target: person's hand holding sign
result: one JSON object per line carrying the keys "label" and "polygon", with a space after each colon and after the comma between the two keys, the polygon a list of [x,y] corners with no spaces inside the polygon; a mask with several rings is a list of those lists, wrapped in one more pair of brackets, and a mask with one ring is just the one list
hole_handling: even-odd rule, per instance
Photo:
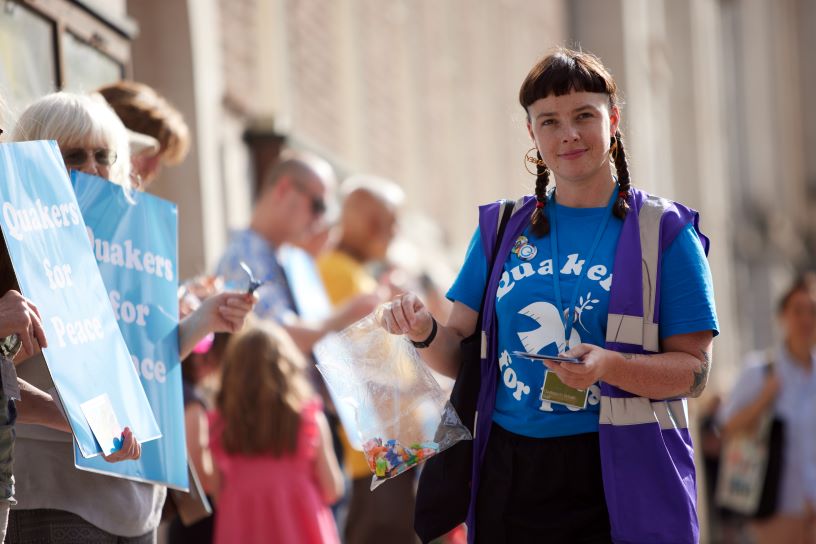
{"label": "person's hand holding sign", "polygon": [[0,299],[0,338],[5,338],[15,334],[21,346],[18,361],[23,360],[39,352],[47,343],[39,312],[34,304],[28,299],[15,290],[8,290]]}
{"label": "person's hand holding sign", "polygon": [[134,436],[130,428],[126,426],[123,431],[121,439],[122,443],[121,447],[116,451],[108,455],[103,454],[104,459],[109,463],[113,463],[128,460],[136,460],[140,458],[141,454],[141,446]]}

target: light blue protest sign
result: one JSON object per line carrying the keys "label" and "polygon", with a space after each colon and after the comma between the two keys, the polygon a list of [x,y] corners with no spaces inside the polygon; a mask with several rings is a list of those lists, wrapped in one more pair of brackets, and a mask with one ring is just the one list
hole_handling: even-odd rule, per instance
{"label": "light blue protest sign", "polygon": [[43,353],[82,457],[93,457],[102,453],[102,443],[108,452],[119,445],[114,434],[127,425],[141,443],[159,439],[161,433],[119,328],[89,243],[85,224],[56,143],[50,140],[0,145],[0,226],[22,293],[33,301],[39,309],[48,344]]}
{"label": "light blue protest sign", "polygon": [[138,192],[126,195],[120,186],[100,178],[72,171],[71,178],[96,261],[108,292],[109,300],[143,386],[163,433],[160,439],[143,445],[141,459],[111,464],[101,459],[86,459],[75,455],[78,468],[93,471],[119,474],[129,478],[157,483],[184,490],[188,489],[188,479],[181,369],[179,355],[177,277],[177,210],[174,204],[149,194]]}
{"label": "light blue protest sign", "polygon": [[288,245],[282,245],[278,250],[278,259],[284,271],[296,308],[297,314],[306,321],[317,322],[327,319],[332,314],[332,306],[314,259],[304,250],[296,246]]}

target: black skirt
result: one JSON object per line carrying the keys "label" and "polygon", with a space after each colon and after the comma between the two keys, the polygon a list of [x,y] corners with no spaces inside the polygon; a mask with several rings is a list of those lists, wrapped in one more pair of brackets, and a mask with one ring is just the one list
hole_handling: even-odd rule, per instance
{"label": "black skirt", "polygon": [[611,542],[609,518],[603,490],[598,432],[571,436],[539,439],[514,434],[493,423],[482,468],[477,503],[475,530],[476,542],[492,544],[538,542],[598,544]]}

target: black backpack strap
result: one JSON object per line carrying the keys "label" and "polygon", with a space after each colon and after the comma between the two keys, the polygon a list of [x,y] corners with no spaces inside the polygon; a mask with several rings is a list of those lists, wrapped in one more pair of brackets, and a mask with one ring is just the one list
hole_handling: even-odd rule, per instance
{"label": "black backpack strap", "polygon": [[492,273],[497,261],[497,254],[502,242],[505,230],[510,218],[520,201],[516,202],[507,200],[501,200],[496,235],[493,245],[492,260],[488,268],[485,286],[480,304],[480,315],[477,330],[481,328],[481,318],[482,310],[487,293],[488,286]]}

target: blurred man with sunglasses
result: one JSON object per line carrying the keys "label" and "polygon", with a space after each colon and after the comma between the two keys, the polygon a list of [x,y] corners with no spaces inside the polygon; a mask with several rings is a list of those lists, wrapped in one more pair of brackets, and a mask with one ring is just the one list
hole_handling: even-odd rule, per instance
{"label": "blurred man with sunglasses", "polygon": [[277,254],[282,244],[295,244],[313,232],[321,224],[328,196],[334,191],[336,180],[332,167],[322,158],[304,152],[286,152],[266,176],[252,214],[249,228],[235,232],[216,269],[216,274],[223,276],[226,282],[236,287],[247,284],[248,277],[240,263],[247,263],[255,277],[263,283],[257,291],[259,301],[254,311],[259,317],[272,319],[284,327],[301,350],[308,355],[316,342],[327,333],[341,329],[372,311],[378,302],[375,296],[360,297],[343,306],[323,321],[316,323],[306,322],[299,317],[284,271]]}

